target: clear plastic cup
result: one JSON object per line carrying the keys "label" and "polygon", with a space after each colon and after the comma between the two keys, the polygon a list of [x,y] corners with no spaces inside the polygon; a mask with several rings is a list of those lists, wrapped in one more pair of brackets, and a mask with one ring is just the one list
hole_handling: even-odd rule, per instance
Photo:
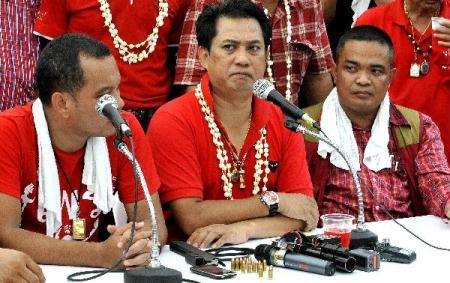
{"label": "clear plastic cup", "polygon": [[341,245],[345,248],[349,248],[351,235],[351,231],[353,226],[353,220],[355,219],[352,215],[336,213],[328,214],[320,216],[323,223],[324,234],[335,236],[341,237]]}
{"label": "clear plastic cup", "polygon": [[433,31],[435,31],[440,25],[441,27],[440,21],[440,17],[431,17],[431,26]]}
{"label": "clear plastic cup", "polygon": [[449,48],[443,47],[438,44],[438,40],[434,35],[437,29],[441,27],[442,26],[441,21],[443,21],[446,19],[439,17],[432,17],[431,19],[432,37],[432,51],[438,59],[436,61],[438,65],[441,65],[441,69],[444,70],[450,70],[450,52]]}

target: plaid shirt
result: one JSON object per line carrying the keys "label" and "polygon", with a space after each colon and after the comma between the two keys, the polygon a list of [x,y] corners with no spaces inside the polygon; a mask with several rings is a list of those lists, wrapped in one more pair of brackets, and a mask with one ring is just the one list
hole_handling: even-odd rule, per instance
{"label": "plaid shirt", "polygon": [[[354,126],[353,130],[359,151],[361,169],[359,173],[364,201],[365,217],[366,221],[377,221],[390,219],[374,201],[372,196],[366,188],[370,187],[378,201],[385,206],[390,213],[396,218],[411,217],[413,213],[411,207],[411,200],[407,177],[405,170],[399,163],[400,158],[393,137],[394,133],[391,129],[388,150],[393,155],[391,168],[375,172],[368,169],[363,163],[363,153],[371,134],[370,129],[362,129]],[[422,114],[423,118],[423,126],[420,135],[420,146],[415,161],[415,167],[417,179],[417,187],[421,194],[427,212],[434,215],[443,216],[445,205],[450,196],[450,170],[444,152],[443,146],[437,126],[428,116]],[[358,216],[358,205],[356,189],[350,172],[331,166],[329,178],[324,196],[322,214],[338,212]],[[407,120],[391,108],[390,123],[394,125],[408,125]]]}
{"label": "plaid shirt", "polygon": [[26,104],[33,96],[33,91],[34,75],[38,54],[38,50],[39,46],[37,37],[33,33],[33,23],[38,6],[38,0],[16,0],[0,1],[0,2],[0,68],[0,111],[19,105]]}
{"label": "plaid shirt", "polygon": [[[315,0],[289,0],[291,14],[292,36],[290,50],[293,64],[292,69],[291,89],[293,101],[297,103],[301,85],[307,72],[317,74],[326,73],[330,71],[333,64],[333,60],[319,1]],[[176,70],[175,84],[188,85],[194,85],[198,83],[205,71],[201,66],[197,57],[198,47],[196,37],[195,22],[201,12],[206,5],[219,2],[217,0],[195,0],[187,13],[180,42]],[[285,53],[288,49],[286,43],[286,31],[287,21],[283,0],[279,2],[274,14],[270,15],[270,20],[272,27],[272,36],[271,53],[274,64],[272,67],[277,89],[285,94],[287,82],[286,78],[287,72]],[[261,1],[255,1],[258,6],[263,7]]]}

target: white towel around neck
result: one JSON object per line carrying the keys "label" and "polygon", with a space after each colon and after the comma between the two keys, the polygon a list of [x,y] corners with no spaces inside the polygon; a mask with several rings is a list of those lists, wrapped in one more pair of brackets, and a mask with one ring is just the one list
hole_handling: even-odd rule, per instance
{"label": "white towel around neck", "polygon": [[[360,171],[359,153],[355,137],[353,133],[352,124],[350,120],[340,105],[336,88],[335,87],[324,102],[321,117],[320,124],[322,129],[327,135],[343,152],[349,159],[355,169]],[[371,136],[364,151],[363,163],[371,170],[377,172],[385,168],[391,168],[391,159],[388,148],[389,138],[389,115],[390,101],[389,96],[387,93],[379,108],[378,112],[371,129]],[[330,162],[337,167],[346,170],[350,169],[338,152],[324,142],[320,141],[318,147],[317,153],[324,159],[330,153]]]}
{"label": "white towel around neck", "polygon": [[[46,234],[52,237],[60,228],[62,224],[62,212],[60,186],[56,161],[45,115],[42,103],[39,98],[33,103],[32,110],[37,135],[38,155],[38,180],[39,184],[38,191],[38,218],[43,220],[44,208],[46,211]],[[102,137],[90,137],[87,141],[84,159],[84,165],[82,179],[82,183],[87,186],[87,190],[94,194],[93,203],[104,213],[109,212],[117,200],[113,195],[111,170],[106,138]],[[76,211],[77,207],[71,209]]]}
{"label": "white towel around neck", "polygon": [[356,21],[368,8],[370,4],[371,0],[353,0],[351,6],[352,9],[354,13],[353,18],[352,27],[353,27]]}

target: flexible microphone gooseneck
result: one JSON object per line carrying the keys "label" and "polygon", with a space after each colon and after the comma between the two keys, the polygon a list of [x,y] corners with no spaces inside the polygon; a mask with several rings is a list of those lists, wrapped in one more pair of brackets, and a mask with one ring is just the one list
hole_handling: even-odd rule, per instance
{"label": "flexible microphone gooseneck", "polygon": [[309,130],[302,126],[297,122],[288,120],[285,124],[287,128],[293,131],[302,133],[303,135],[307,135],[317,139],[326,143],[335,149],[342,157],[348,165],[357,189],[358,206],[359,210],[357,221],[356,229],[352,230],[350,245],[350,249],[354,249],[362,247],[369,247],[375,245],[378,241],[378,236],[374,233],[369,230],[365,227],[365,220],[364,211],[363,196],[359,178],[353,165],[349,161],[346,155],[341,151],[337,145],[323,135],[314,132]]}

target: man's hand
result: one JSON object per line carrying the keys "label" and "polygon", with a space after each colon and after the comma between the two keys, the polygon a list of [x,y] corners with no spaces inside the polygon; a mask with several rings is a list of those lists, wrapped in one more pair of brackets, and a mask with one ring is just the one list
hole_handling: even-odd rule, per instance
{"label": "man's hand", "polygon": [[[131,268],[141,266],[146,266],[149,262],[151,250],[151,232],[144,224],[144,222],[137,222],[132,244],[129,249],[125,260],[123,264],[125,268]],[[120,227],[112,225],[110,225],[106,228],[111,235],[106,241],[102,243],[104,246],[104,251],[110,255],[108,265],[112,266],[115,262],[126,250],[131,234],[132,222]]]}
{"label": "man's hand", "polygon": [[7,249],[0,249],[0,282],[45,282],[45,279],[41,269],[28,255],[19,251]]}
{"label": "man's hand", "polygon": [[[239,244],[248,241],[249,237],[249,226],[242,223],[237,222],[237,223],[227,225],[223,224],[215,224],[200,228],[194,231],[191,235],[187,241],[187,243],[196,247],[203,248],[209,247],[216,248],[223,246],[225,244]],[[210,244],[214,242],[214,244]]]}
{"label": "man's hand", "polygon": [[438,43],[440,46],[449,48],[450,46],[450,20],[445,18],[440,17],[442,18],[439,18],[439,23],[436,28],[437,29],[433,30],[433,36],[434,36],[438,39]]}
{"label": "man's hand", "polygon": [[[316,201],[311,197],[302,194],[298,194],[278,193],[279,199],[279,213],[289,218],[306,221],[306,226],[300,229],[310,230],[316,227],[319,217],[319,213]],[[295,197],[296,202],[292,202]]]}

